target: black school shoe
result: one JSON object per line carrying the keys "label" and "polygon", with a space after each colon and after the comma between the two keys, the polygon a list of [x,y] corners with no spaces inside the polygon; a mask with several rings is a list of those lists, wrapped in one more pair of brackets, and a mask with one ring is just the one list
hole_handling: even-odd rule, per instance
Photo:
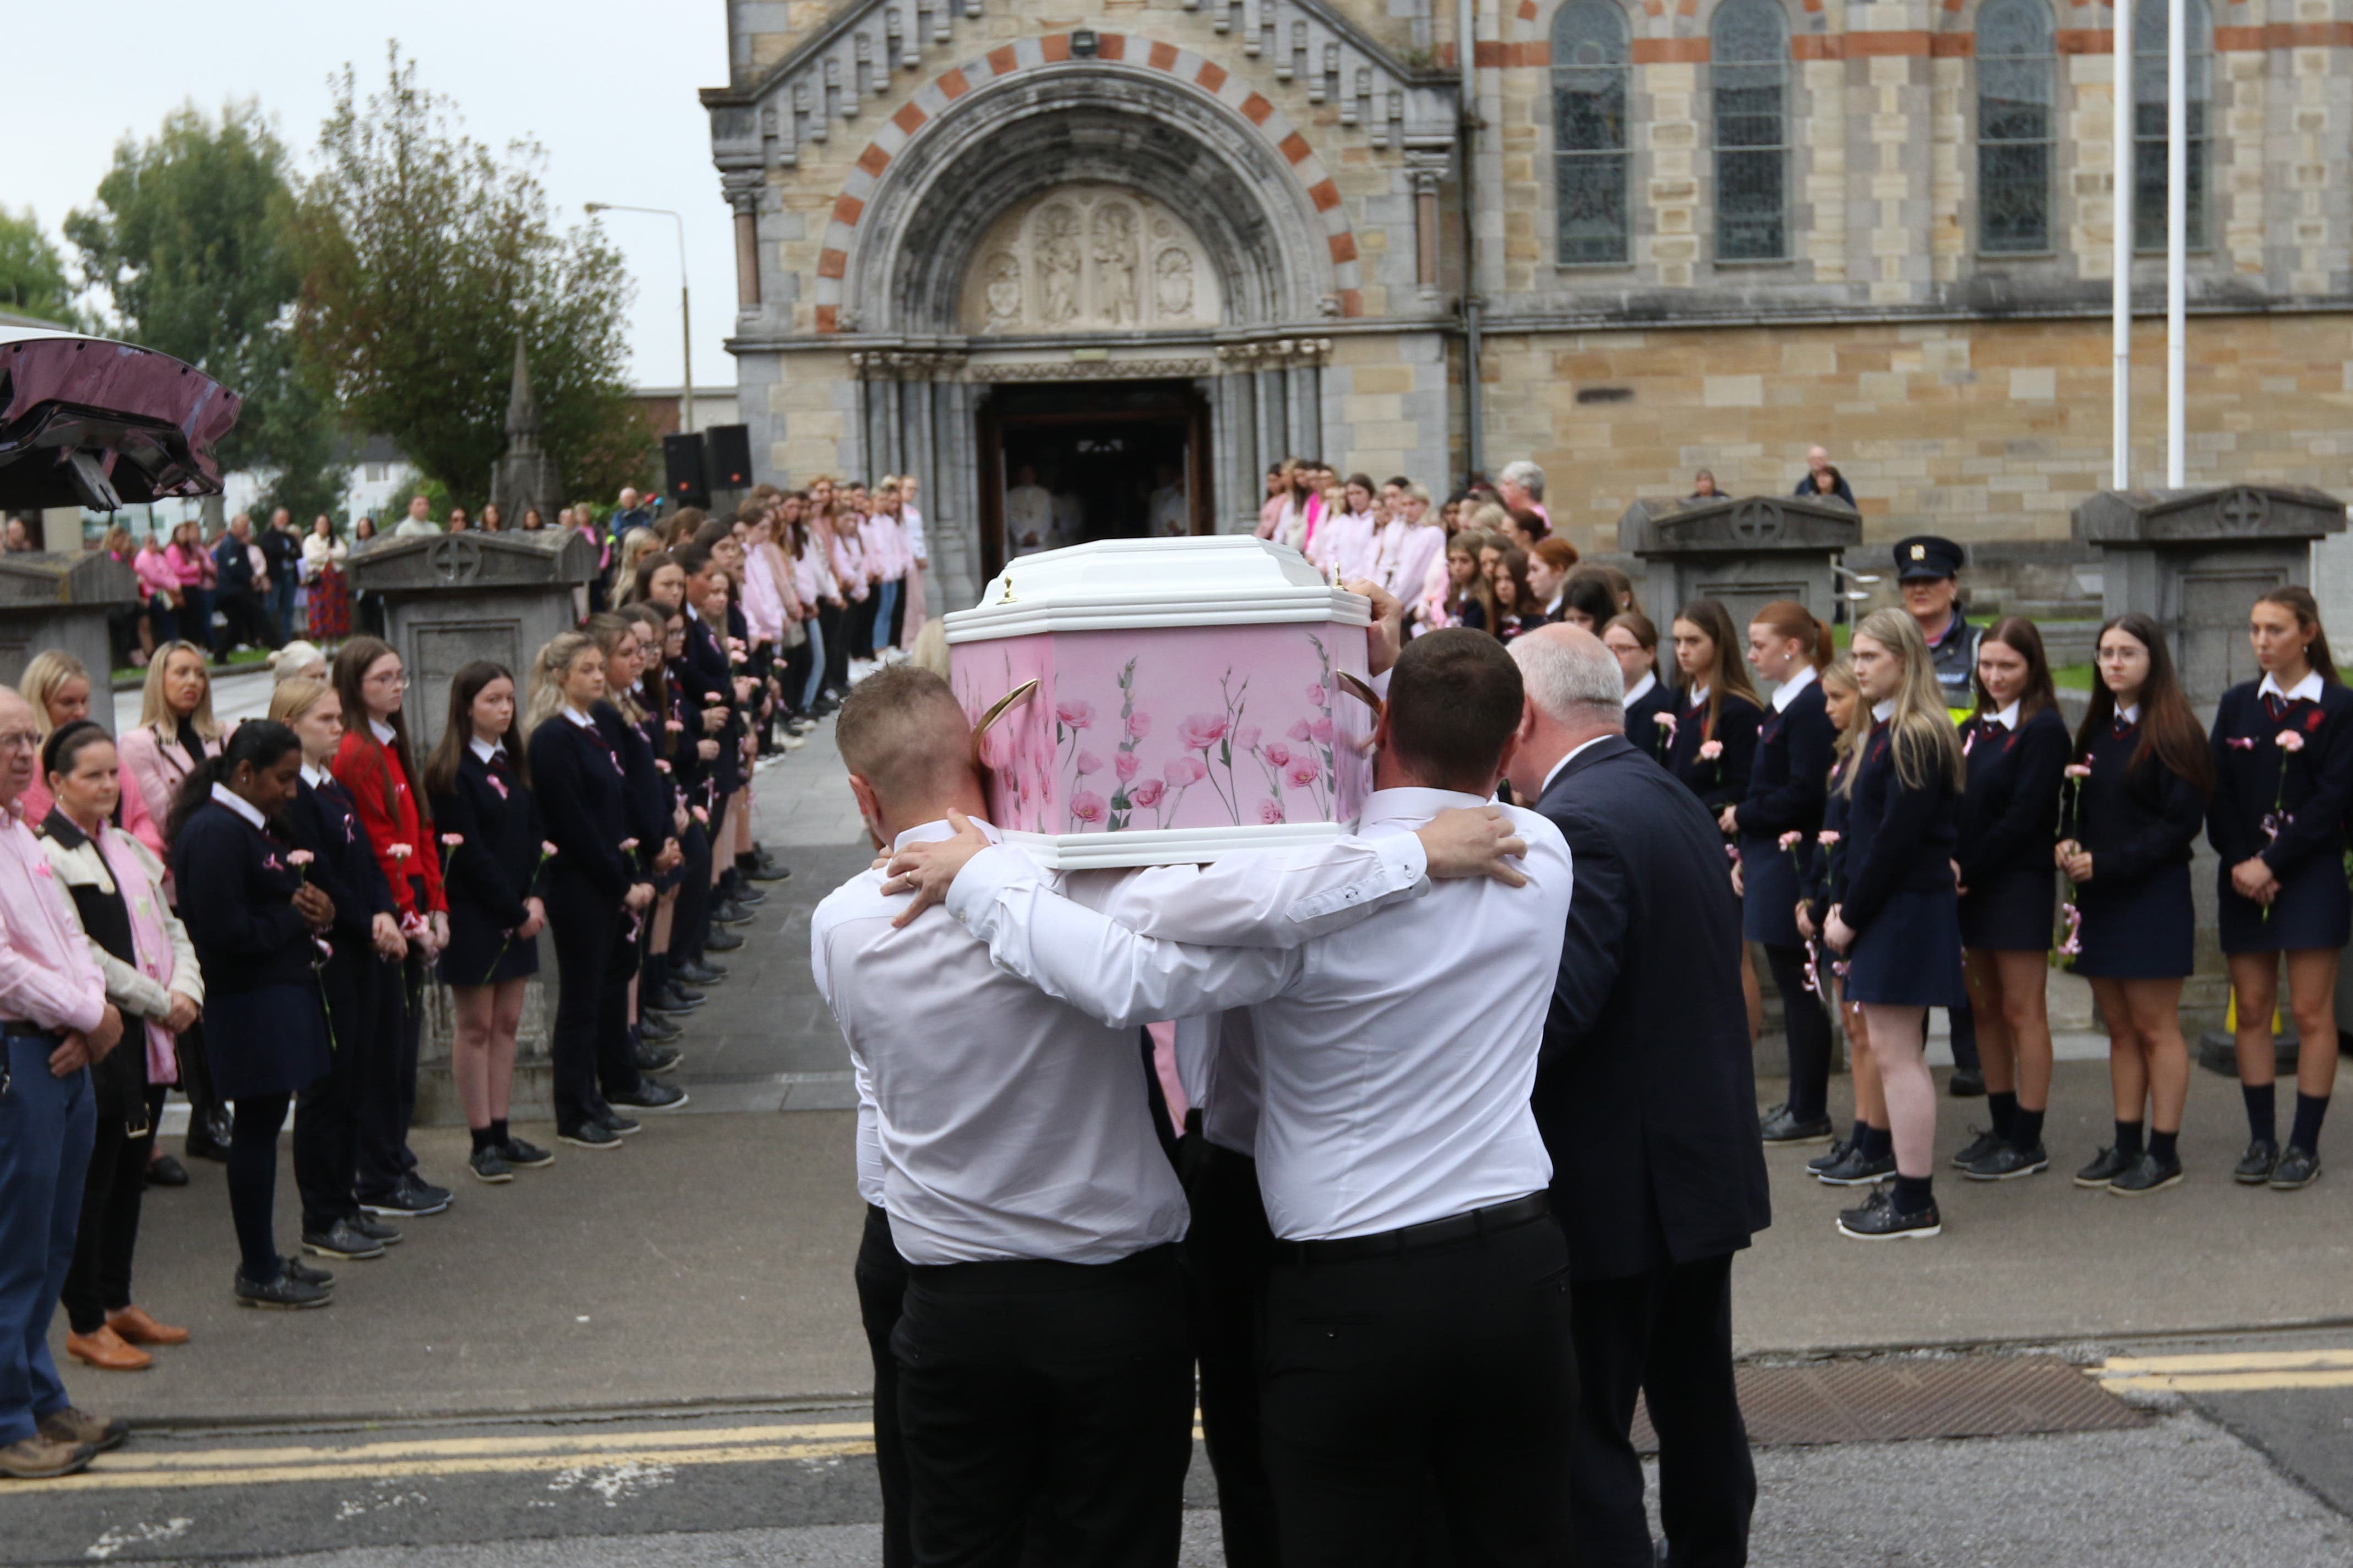
{"label": "black school shoe", "polygon": [[756,917],[752,910],[732,900],[714,905],[709,916],[715,926],[744,926],[753,923]]}
{"label": "black school shoe", "polygon": [[267,1283],[251,1282],[239,1272],[234,1279],[233,1292],[238,1306],[280,1310],[308,1310],[332,1305],[332,1298],[324,1289],[296,1279],[290,1270],[282,1270],[278,1278]]}
{"label": "black school shoe", "polygon": [[1836,1138],[1825,1152],[1813,1157],[1807,1162],[1807,1171],[1815,1174],[1842,1163],[1857,1145],[1847,1138]]}
{"label": "black school shoe", "polygon": [[2144,1195],[2180,1184],[2184,1171],[2178,1157],[2162,1160],[2154,1153],[2145,1152],[2128,1169],[2117,1174],[2107,1186],[2112,1196],[2131,1197]]}
{"label": "black school shoe", "polygon": [[190,1183],[190,1176],[185,1167],[177,1157],[164,1153],[152,1160],[145,1173],[147,1185],[164,1187],[186,1187]]}
{"label": "black school shoe", "polygon": [[2105,1188],[2137,1163],[2137,1156],[2126,1155],[2116,1148],[2104,1146],[2098,1149],[2093,1161],[2076,1173],[2073,1179],[2075,1185],[2086,1188]]}
{"label": "black school shoe", "polygon": [[380,1243],[387,1247],[399,1245],[403,1238],[402,1233],[396,1227],[385,1223],[363,1210],[356,1211],[343,1221],[356,1234],[372,1241]]}
{"label": "black school shoe", "polygon": [[1933,1199],[1915,1210],[1901,1210],[1895,1204],[1892,1184],[1880,1187],[1862,1207],[1841,1212],[1836,1224],[1840,1234],[1853,1239],[1871,1241],[1934,1238],[1941,1234],[1941,1217]]}
{"label": "black school shoe", "polygon": [[666,1045],[681,1037],[683,1031],[664,1014],[649,1009],[641,1012],[638,1031],[638,1038],[645,1043],[654,1045]]}
{"label": "black school shoe", "polygon": [[1795,1116],[1785,1103],[1766,1113],[1760,1122],[1760,1138],[1767,1145],[1799,1145],[1830,1142],[1833,1136],[1831,1124],[1826,1115],[1803,1120]]}
{"label": "black school shoe", "polygon": [[312,1255],[347,1261],[381,1258],[385,1252],[385,1245],[357,1231],[349,1221],[339,1219],[324,1232],[305,1232],[301,1238],[302,1250]]}
{"label": "black school shoe", "polygon": [[469,1158],[469,1169],[477,1179],[487,1184],[497,1184],[511,1183],[513,1178],[512,1169],[504,1160],[502,1151],[495,1146],[484,1145],[471,1150]]}
{"label": "black school shoe", "polygon": [[2047,1153],[2041,1142],[2024,1148],[2001,1141],[1992,1149],[1963,1168],[1965,1179],[1982,1182],[1996,1182],[2031,1175],[2046,1170],[2050,1164]]}
{"label": "black school shoe", "polygon": [[624,1094],[607,1097],[611,1105],[633,1110],[660,1111],[680,1110],[688,1102],[690,1097],[686,1091],[674,1086],[651,1079],[641,1079],[635,1089]]}
{"label": "black school shoe", "polygon": [[635,1119],[618,1114],[607,1105],[596,1117],[596,1124],[617,1136],[626,1137],[638,1131],[641,1124]]}
{"label": "black school shoe", "polygon": [[2289,1191],[2309,1186],[2322,1175],[2322,1166],[2316,1152],[2291,1143],[2281,1155],[2270,1176],[2268,1184],[2274,1191]]}
{"label": "black school shoe", "polygon": [[2282,1162],[2279,1148],[2275,1142],[2266,1139],[2255,1139],[2251,1142],[2244,1154],[2233,1169],[2233,1179],[2241,1184],[2262,1185],[2271,1182],[2276,1166]]}
{"label": "black school shoe", "polygon": [[575,1130],[560,1131],[558,1135],[560,1141],[578,1147],[601,1150],[617,1148],[621,1142],[620,1135],[599,1121],[590,1121]]}
{"label": "black school shoe", "polygon": [[509,1165],[519,1169],[545,1167],[554,1163],[554,1153],[518,1138],[510,1137],[501,1147],[500,1152]]}
{"label": "black school shoe", "polygon": [[1950,1098],[1974,1098],[1984,1097],[1988,1091],[1982,1070],[1956,1068],[1949,1079],[1947,1092]]}
{"label": "black school shoe", "polygon": [[2006,1144],[2005,1140],[1989,1129],[1981,1129],[1972,1125],[1969,1130],[1974,1137],[1952,1155],[1950,1163],[1954,1167],[1964,1170]]}
{"label": "black school shoe", "polygon": [[1892,1154],[1874,1159],[1867,1155],[1860,1145],[1851,1145],[1845,1158],[1838,1163],[1814,1172],[1816,1178],[1826,1185],[1838,1186],[1871,1185],[1894,1174],[1894,1162]]}
{"label": "black school shoe", "polygon": [[[703,947],[708,952],[727,952],[738,950],[745,944],[744,937],[722,926],[715,926],[705,938]],[[703,967],[711,967],[705,960]]]}

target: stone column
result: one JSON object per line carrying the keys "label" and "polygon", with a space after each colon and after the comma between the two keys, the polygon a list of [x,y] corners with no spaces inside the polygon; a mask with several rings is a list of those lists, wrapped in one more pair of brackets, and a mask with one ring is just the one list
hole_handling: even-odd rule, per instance
{"label": "stone column", "polygon": [[1254,401],[1260,447],[1271,463],[1289,457],[1303,456],[1292,447],[1284,416],[1281,372],[1260,359],[1251,374],[1255,384]]}
{"label": "stone column", "polygon": [[759,169],[731,170],[722,175],[723,192],[733,211],[739,314],[755,314],[763,302],[757,223],[759,195],[765,183],[765,171]]}

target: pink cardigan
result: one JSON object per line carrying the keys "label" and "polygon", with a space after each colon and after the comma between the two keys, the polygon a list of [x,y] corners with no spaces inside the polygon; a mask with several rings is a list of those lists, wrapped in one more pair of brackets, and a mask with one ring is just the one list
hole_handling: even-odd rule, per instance
{"label": "pink cardigan", "polygon": [[[125,731],[117,743],[123,784],[125,827],[168,864],[168,853],[161,830],[181,785],[193,768],[176,739],[164,739],[153,727],[142,726]],[[219,754],[223,742],[216,738],[203,743],[206,757]],[[142,819],[134,825],[132,813],[134,790],[142,805]]]}
{"label": "pink cardigan", "polygon": [[180,591],[182,584],[178,572],[163,551],[149,551],[142,548],[133,558],[133,570],[144,598],[151,600]]}

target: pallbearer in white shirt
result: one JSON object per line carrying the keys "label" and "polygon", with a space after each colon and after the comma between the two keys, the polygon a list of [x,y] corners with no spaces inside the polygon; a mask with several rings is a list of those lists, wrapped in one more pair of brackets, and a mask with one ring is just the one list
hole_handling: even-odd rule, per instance
{"label": "pallbearer in white shirt", "polygon": [[[883,873],[870,869],[828,897],[813,917],[811,967],[849,1044],[860,1083],[860,1186],[887,1215],[891,1241],[909,1266],[902,1314],[889,1341],[896,1367],[898,1433],[877,1436],[904,1449],[914,1555],[922,1562],[993,1562],[1024,1539],[1056,1561],[1098,1564],[1174,1563],[1192,1407],[1191,1344],[1173,1243],[1186,1232],[1187,1205],[1149,1121],[1142,1061],[1131,1029],[1106,1026],[991,965],[985,944],[943,913],[882,892]],[[1101,890],[1126,913],[1146,909],[1187,934],[1223,942],[1307,940],[1423,887],[1433,858],[1410,834],[1134,874]],[[909,666],[872,675],[842,706],[837,735],[862,813],[878,842],[897,847],[951,835],[950,814],[983,811],[966,721],[944,680]],[[1461,868],[1484,867],[1509,829],[1478,812],[1457,814]]]}
{"label": "pallbearer in white shirt", "polygon": [[[1386,905],[1346,931],[1282,950],[1190,946],[1147,937],[1056,893],[1027,858],[1001,846],[976,852],[953,882],[949,907],[1002,965],[1113,1026],[1248,1006],[1259,1048],[1258,1173],[1277,1247],[1261,1352],[1264,1435],[1286,1568],[1402,1563],[1411,1552],[1434,1491],[1455,1559],[1498,1565],[1567,1562],[1569,1415],[1574,1403],[1565,1243],[1546,1202],[1551,1166],[1529,1107],[1542,1026],[1554,985],[1570,900],[1570,859],[1558,830],[1535,813],[1504,807],[1526,848],[1524,889],[1475,880],[1437,885],[1420,900]],[[1416,638],[1397,664],[1377,738],[1376,785],[1358,829],[1368,845],[1411,831],[1445,808],[1486,802],[1506,763],[1523,704],[1519,671],[1493,637],[1455,628]],[[1000,1049],[1000,1074],[1018,1068]]]}

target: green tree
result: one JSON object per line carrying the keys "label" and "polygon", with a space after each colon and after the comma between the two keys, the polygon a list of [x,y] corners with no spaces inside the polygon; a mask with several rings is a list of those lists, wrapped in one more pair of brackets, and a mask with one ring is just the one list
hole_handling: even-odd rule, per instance
{"label": "green tree", "polygon": [[331,463],[335,425],[331,401],[299,377],[290,322],[300,280],[290,241],[294,205],[287,154],[256,103],[227,104],[216,121],[190,104],[170,112],[152,142],[123,139],[90,206],[69,215],[65,226],[90,283],[104,291],[124,337],[197,366],[244,397],[243,411],[216,453],[223,468],[271,470],[276,476],[263,502],[308,515],[337,506],[348,476]]}
{"label": "green tree", "polygon": [[28,207],[20,216],[0,205],[0,310],[70,327],[81,325],[73,305],[63,258]]}
{"label": "green tree", "polygon": [[296,321],[306,365],[357,426],[389,435],[423,474],[457,498],[478,503],[502,447],[515,335],[522,333],[543,418],[543,437],[570,493],[607,487],[619,450],[642,472],[646,448],[621,439],[639,416],[626,393],[624,319],[632,287],[619,255],[594,226],[558,233],[539,173],[544,156],[533,142],[512,143],[502,159],[464,133],[448,101],[427,89],[393,44],[385,87],[363,101],[347,66],[321,137],[319,167],[298,203],[296,227],[302,280]]}

